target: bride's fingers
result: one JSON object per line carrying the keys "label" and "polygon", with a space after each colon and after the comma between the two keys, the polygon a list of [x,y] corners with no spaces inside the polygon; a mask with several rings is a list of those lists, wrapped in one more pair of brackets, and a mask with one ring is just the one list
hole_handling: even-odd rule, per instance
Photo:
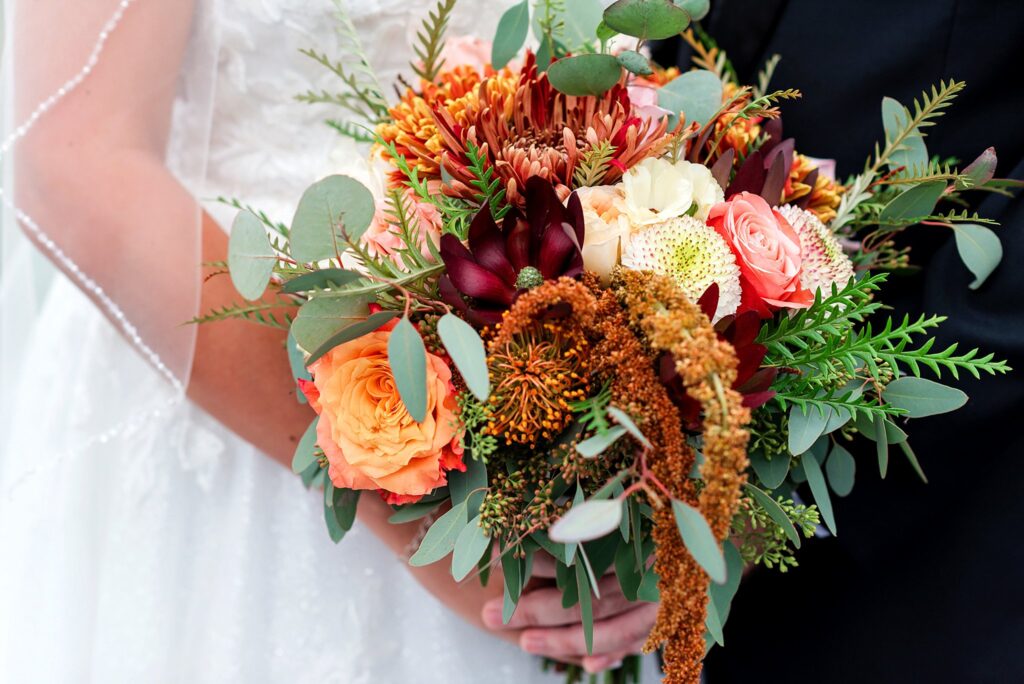
{"label": "bride's fingers", "polygon": [[[579,604],[569,608],[562,608],[562,591],[553,587],[546,587],[533,590],[523,594],[513,615],[508,624],[502,624],[502,599],[493,599],[484,606],[483,617],[484,624],[493,629],[519,629],[529,627],[543,627],[569,625],[580,623],[581,619]],[[599,620],[617,615],[627,611],[635,605],[622,596],[616,577],[604,577],[599,582],[602,599],[593,601],[594,619]]]}
{"label": "bride's fingers", "polygon": [[[615,655],[642,645],[655,621],[658,608],[657,604],[641,604],[629,611],[595,623],[593,637],[593,656]],[[528,628],[523,631],[519,638],[520,646],[527,652],[559,659],[588,656],[582,625],[576,624],[567,627]]]}
{"label": "bride's fingers", "polygon": [[638,641],[629,648],[619,653],[609,655],[587,656],[580,658],[578,664],[587,672],[591,674],[597,674],[609,669],[613,669],[621,665],[624,659],[628,656],[633,654],[640,653],[644,645],[644,641]]}

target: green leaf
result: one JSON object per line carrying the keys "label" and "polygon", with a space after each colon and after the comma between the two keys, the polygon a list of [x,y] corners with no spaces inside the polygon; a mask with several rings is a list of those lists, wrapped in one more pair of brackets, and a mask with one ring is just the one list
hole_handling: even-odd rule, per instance
{"label": "green leaf", "polygon": [[359,499],[361,492],[356,490],[335,487],[330,500],[327,504],[329,508],[333,511],[338,526],[344,531],[349,531],[354,523]]}
{"label": "green leaf", "polygon": [[593,636],[594,620],[591,590],[591,584],[588,578],[585,566],[585,562],[577,562],[575,571],[576,575],[576,580],[579,590],[578,599],[579,597],[581,621],[584,633],[586,648],[588,655],[593,653]]}
{"label": "green leaf", "polygon": [[249,300],[258,300],[265,291],[276,262],[276,256],[263,224],[251,211],[243,210],[237,215],[232,225],[228,246],[228,267],[233,285],[241,296]]}
{"label": "green leaf", "polygon": [[712,72],[705,70],[687,71],[658,90],[658,105],[674,113],[669,125],[674,126],[680,113],[684,115],[686,123],[695,122],[702,126],[715,114],[722,105],[722,96],[723,88],[721,80]]}
{"label": "green leaf", "polygon": [[795,404],[790,407],[788,444],[791,455],[800,455],[807,451],[824,432],[831,416],[831,411],[819,411],[817,407],[809,406],[802,408]]}
{"label": "green leaf", "polygon": [[884,417],[880,415],[876,415],[873,420],[874,436],[873,438],[876,443],[876,451],[878,460],[880,476],[883,480],[886,477],[888,465],[888,440]]}
{"label": "green leaf", "polygon": [[646,40],[660,40],[669,38],[682,32],[690,24],[690,15],[683,9],[675,5],[669,0],[618,0],[605,10],[603,20],[608,27],[621,33]]}
{"label": "green leaf", "polygon": [[798,532],[789,517],[775,499],[763,491],[748,482],[743,486],[746,490],[768,514],[783,530],[795,547],[799,549],[801,545],[801,541]]}
{"label": "green leaf", "polygon": [[[293,335],[289,332],[286,342],[286,346],[290,369],[294,379],[310,380],[311,376],[305,365],[305,356],[299,348]],[[303,392],[296,390],[296,399],[301,404],[307,404],[308,402]]]}
{"label": "green leaf", "polygon": [[548,7],[535,10],[532,21],[533,35],[540,41],[547,35],[542,24],[546,13],[550,11],[552,27],[559,27],[555,36],[566,53],[590,52],[596,36],[599,40],[598,30],[601,23],[604,9],[602,0],[572,0],[572,3],[558,2],[549,2]]}
{"label": "green leaf", "polygon": [[467,522],[467,511],[466,502],[455,506],[435,521],[428,531],[416,552],[409,560],[410,565],[417,567],[428,565],[441,559],[453,551],[458,536]]}
{"label": "green leaf", "polygon": [[626,50],[621,52],[616,56],[621,66],[631,73],[644,76],[654,73],[649,59],[641,53],[631,50]]}
{"label": "green leaf", "polygon": [[831,502],[821,467],[816,458],[804,456],[801,461],[812,495],[820,511],[825,524],[833,535],[837,535],[835,521]]}
{"label": "green leaf", "polygon": [[901,449],[916,473],[923,482],[927,484],[928,480],[915,454],[907,441],[897,443]]}
{"label": "green leaf", "polygon": [[334,543],[338,543],[344,536],[346,531],[339,524],[333,506],[333,498],[335,489],[333,483],[327,478],[324,488],[324,517],[328,530],[330,538]]}
{"label": "green leaf", "polygon": [[622,515],[622,505],[618,500],[589,500],[572,506],[549,530],[549,536],[553,541],[565,543],[576,543],[599,538],[618,528]]}
{"label": "green leaf", "polygon": [[420,501],[413,503],[404,505],[393,513],[388,519],[388,522],[392,524],[402,524],[421,519],[432,513],[441,505],[442,501]]}
{"label": "green leaf", "polygon": [[474,515],[480,510],[487,487],[487,467],[483,461],[473,458],[465,458],[466,469],[464,472],[450,471],[448,475],[448,483],[451,500],[453,505],[467,501],[467,512]]}
{"label": "green leaf", "polygon": [[317,436],[317,425],[320,417],[316,417],[309,425],[300,439],[293,456],[293,458],[291,466],[293,473],[300,474],[316,462],[315,453],[315,447]]}
{"label": "green leaf", "polygon": [[649,441],[642,433],[631,418],[623,411],[617,407],[613,406],[608,406],[608,414],[618,423],[623,427],[639,442],[647,449],[651,449],[652,445]]}
{"label": "green leaf", "polygon": [[290,240],[291,255],[298,261],[307,263],[335,257],[345,249],[345,237],[354,242],[358,241],[372,221],[375,210],[373,196],[367,188],[351,177],[332,174],[309,187],[301,197],[291,225]]}
{"label": "green leaf", "polygon": [[551,540],[546,531],[542,530],[530,534],[530,538],[534,540],[539,546],[557,561],[560,562],[565,558],[565,545]]}
{"label": "green leaf", "polygon": [[[922,134],[918,128],[905,137],[901,144],[901,149],[896,150],[889,158],[889,168],[906,167],[910,174],[923,172],[927,167],[929,158]],[[910,112],[898,101],[890,97],[883,97],[881,108],[884,129],[887,141],[892,141],[909,125],[912,120]]]}
{"label": "green leaf", "polygon": [[637,601],[657,603],[660,599],[660,592],[658,586],[659,577],[652,566],[644,574],[639,588],[637,592]]}
{"label": "green leaf", "polygon": [[847,496],[852,490],[855,480],[855,460],[848,450],[840,444],[834,444],[825,465],[829,484],[834,492],[841,497]]}
{"label": "green leaf", "polygon": [[581,54],[560,59],[550,65],[547,72],[549,82],[557,91],[573,96],[600,95],[612,88],[619,80],[623,70],[615,56],[604,54]]}
{"label": "green leaf", "polygon": [[620,544],[616,551],[614,562],[616,575],[624,596],[630,601],[636,601],[643,574],[641,570],[637,565],[631,544]]}
{"label": "green leaf", "polygon": [[490,544],[490,538],[480,524],[480,516],[478,515],[465,525],[456,540],[452,558],[452,576],[457,581],[461,581],[475,568]]}
{"label": "green leaf", "polygon": [[478,333],[467,323],[454,314],[448,313],[439,320],[437,326],[438,333],[446,349],[470,390],[479,401],[486,401],[490,392],[490,382],[484,345]]}
{"label": "green leaf", "polygon": [[576,447],[577,452],[585,458],[593,458],[601,454],[617,440],[627,433],[627,429],[621,426],[615,426],[578,443]]}
{"label": "green leaf", "polygon": [[958,252],[963,262],[976,278],[969,286],[972,290],[979,288],[1000,263],[1003,256],[1003,249],[999,237],[990,229],[981,225],[966,223],[953,223],[952,227]]}
{"label": "green leaf", "polygon": [[722,631],[731,609],[731,604],[739,586],[743,570],[743,558],[731,541],[727,540],[723,544],[723,550],[726,561],[728,580],[723,584],[710,583],[708,591],[709,599],[707,606],[708,619],[706,625],[719,645],[724,646],[724,635]]}
{"label": "green leaf", "polygon": [[682,501],[672,500],[672,508],[681,537],[687,549],[699,565],[706,571],[713,581],[719,584],[724,583],[727,579],[727,571],[722,550],[704,517],[699,510]]}
{"label": "green leaf", "polygon": [[319,347],[314,350],[306,360],[307,366],[311,365],[335,347],[373,332],[392,319],[398,316],[400,312],[392,311],[379,311],[370,315],[365,319],[344,328],[330,337]]}
{"label": "green leaf", "polygon": [[306,273],[287,281],[281,288],[282,293],[296,293],[333,287],[338,288],[360,279],[363,275],[355,271],[336,268],[327,268]]}
{"label": "green leaf", "polygon": [[[872,418],[861,414],[854,421],[856,427],[859,433],[871,440],[875,441],[877,437],[875,430],[875,425]],[[907,433],[901,429],[889,420],[884,420],[885,434],[885,438],[888,444],[897,444],[907,439]]]}
{"label": "green leaf", "polygon": [[417,422],[421,422],[426,418],[427,400],[426,367],[426,349],[419,333],[407,317],[403,317],[392,331],[388,343],[388,358],[394,380],[400,396],[410,415]]}
{"label": "green leaf", "polygon": [[512,59],[517,55],[524,44],[528,34],[529,26],[529,0],[524,0],[510,8],[500,17],[492,47],[491,63],[495,69],[501,69]]}
{"label": "green leaf", "polygon": [[366,320],[369,315],[368,298],[350,298],[340,299],[315,297],[308,300],[299,310],[290,330],[298,346],[305,352],[316,350],[340,331],[352,325]]}
{"label": "green leaf", "polygon": [[504,581],[503,623],[507,624],[514,613],[523,587],[523,572],[522,561],[516,557],[511,548],[505,550],[501,558],[502,569]]}
{"label": "green leaf", "polygon": [[770,460],[760,451],[751,451],[748,456],[756,475],[763,485],[769,489],[777,489],[785,480],[790,470],[790,455],[785,453],[776,453]]}
{"label": "green leaf", "polygon": [[692,21],[699,21],[706,16],[710,8],[710,0],[674,0],[674,4],[684,9],[689,15]]}
{"label": "green leaf", "polygon": [[973,188],[985,185],[993,178],[997,163],[997,156],[993,147],[989,147],[976,159],[961,171],[962,180],[958,180],[957,185],[957,189]]}
{"label": "green leaf", "polygon": [[892,381],[883,392],[882,397],[889,404],[906,410],[908,418],[919,418],[948,412],[958,409],[964,405],[969,397],[961,390],[926,379],[910,376],[905,376]]}
{"label": "green leaf", "polygon": [[879,215],[880,221],[895,222],[905,221],[909,223],[931,214],[946,188],[946,181],[936,180],[912,186],[888,202]]}
{"label": "green leaf", "polygon": [[602,19],[596,28],[595,33],[598,39],[603,42],[607,42],[619,33],[607,25]]}

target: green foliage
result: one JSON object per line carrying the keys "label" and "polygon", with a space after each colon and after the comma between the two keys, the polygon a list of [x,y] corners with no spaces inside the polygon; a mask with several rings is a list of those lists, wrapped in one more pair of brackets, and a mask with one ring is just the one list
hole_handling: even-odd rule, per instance
{"label": "green foliage", "polygon": [[372,221],[375,211],[373,196],[363,184],[353,178],[342,175],[330,175],[318,181],[305,190],[296,209],[291,226],[291,255],[297,261],[307,263],[338,257],[348,244],[357,243]]}
{"label": "green foliage", "polygon": [[486,401],[490,391],[490,382],[484,345],[478,333],[467,323],[453,314],[447,313],[438,322],[437,329],[442,342],[470,390],[480,402]]}
{"label": "green foliage", "polygon": [[303,49],[299,51],[334,73],[344,84],[345,90],[335,93],[324,90],[317,91],[309,90],[298,96],[298,100],[310,103],[327,103],[341,106],[362,119],[376,123],[386,119],[388,107],[379,82],[362,47],[358,32],[352,23],[340,0],[334,0],[337,21],[336,26],[341,46],[342,58],[334,61],[328,56],[313,49]]}
{"label": "green foliage", "polygon": [[484,434],[483,429],[487,424],[489,419],[489,410],[486,404],[479,401],[470,392],[462,392],[456,397],[459,408],[459,421],[465,427],[461,437],[461,446],[475,459],[487,463],[490,456],[498,450],[498,442],[495,436],[488,434]]}
{"label": "green foliage", "polygon": [[277,260],[277,256],[269,240],[263,224],[257,216],[247,211],[241,211],[234,220],[228,243],[228,266],[231,278],[236,290],[246,299],[252,301],[260,299],[266,289]]}
{"label": "green foliage", "polygon": [[680,114],[684,116],[686,123],[695,122],[703,125],[712,119],[721,107],[723,86],[721,79],[716,74],[706,70],[696,70],[683,73],[658,90],[658,105],[672,112],[670,126],[675,124]]}
{"label": "green foliage", "polygon": [[516,56],[525,42],[529,29],[529,0],[523,0],[507,9],[500,19],[492,45],[491,63],[495,69],[502,69],[510,60]]}
{"label": "green foliage", "polygon": [[665,0],[618,0],[604,11],[603,22],[612,29],[626,35],[644,40],[660,40],[670,38],[682,32],[690,23],[690,15],[683,8]]}
{"label": "green foliage", "polygon": [[453,551],[459,535],[467,523],[467,502],[456,505],[435,521],[428,530],[418,549],[409,560],[410,564],[416,567],[427,565],[440,560]]}
{"label": "green foliage", "polygon": [[455,6],[457,0],[439,0],[435,8],[423,22],[421,30],[417,32],[417,43],[412,47],[423,64],[411,63],[412,70],[424,80],[433,82],[444,64],[441,54],[443,49],[446,30],[451,13]]}
{"label": "green foliage", "polygon": [[590,187],[600,185],[610,167],[616,150],[609,140],[601,140],[583,152],[576,168],[573,176],[576,187]]}
{"label": "green foliage", "polygon": [[963,262],[975,277],[969,287],[974,290],[981,286],[1002,260],[1003,250],[1001,242],[997,235],[991,230],[974,222],[949,226],[954,230],[955,240],[958,252]]}
{"label": "green foliage", "polygon": [[[757,501],[752,497],[744,499],[731,524],[733,540],[739,540],[741,556],[746,563],[758,564],[784,572],[798,565],[791,534]],[[784,514],[792,526],[806,538],[812,538],[820,520],[819,513],[816,507],[797,504],[790,498],[775,496],[771,500]]]}
{"label": "green foliage", "polygon": [[611,401],[611,383],[606,383],[597,394],[570,404],[572,412],[577,415],[581,425],[581,431],[585,433],[594,432],[600,433],[608,430],[610,426],[607,417],[608,408]]}
{"label": "green foliage", "polygon": [[681,537],[688,551],[697,563],[706,571],[714,583],[723,584],[727,579],[727,572],[722,548],[712,532],[706,520],[699,510],[680,500],[672,500],[672,509]]}
{"label": "green foliage", "polygon": [[342,121],[330,119],[325,122],[326,124],[340,134],[357,142],[366,144],[375,142],[374,134],[363,126],[350,121]]}
{"label": "green foliage", "polygon": [[388,359],[396,387],[403,402],[411,417],[418,423],[426,419],[427,403],[426,353],[422,337],[406,315],[399,322],[392,331],[388,339]]}
{"label": "green foliage", "polygon": [[[240,319],[277,329],[288,330],[293,320],[290,310],[295,307],[287,302],[282,301],[278,302],[265,302],[238,304],[234,303],[213,309],[188,321],[189,324],[203,324],[232,319]],[[284,310],[283,314],[277,315],[271,314],[275,310]]]}

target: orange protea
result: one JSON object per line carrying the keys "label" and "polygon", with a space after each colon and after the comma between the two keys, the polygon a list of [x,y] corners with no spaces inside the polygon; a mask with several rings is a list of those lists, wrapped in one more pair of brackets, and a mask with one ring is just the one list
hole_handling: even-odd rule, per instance
{"label": "orange protea", "polygon": [[488,402],[489,419],[485,429],[486,433],[505,440],[506,445],[517,444],[533,448],[541,441],[549,441],[563,432],[573,420],[572,403],[585,398],[589,392],[589,352],[587,340],[578,330],[550,321],[533,325],[523,331],[493,339],[488,350],[488,366],[494,388]]}
{"label": "orange protea", "polygon": [[[833,179],[819,172],[815,163],[804,155],[796,154],[783,193],[783,203],[796,203],[815,214],[825,225],[835,217],[844,188]],[[800,202],[801,198],[807,198]]]}
{"label": "orange protea", "polygon": [[491,78],[479,84],[476,102],[467,101],[464,109],[454,113],[448,105],[434,108],[435,121],[442,138],[441,164],[451,177],[447,190],[456,195],[471,197],[476,193],[471,184],[475,179],[470,168],[469,149],[475,147],[504,184],[509,202],[521,205],[526,179],[532,176],[541,176],[553,184],[563,199],[569,193],[576,166],[584,151],[606,140],[614,148],[614,158],[602,181],[613,184],[628,169],[646,157],[659,155],[671,140],[667,120],[646,121],[635,115],[625,85],[621,83],[599,96],[569,96],[555,90],[548,82],[545,74],[538,72],[534,55],[529,54],[513,90],[507,79]]}
{"label": "orange protea", "polygon": [[506,81],[513,85],[518,77],[506,68],[497,73],[488,66],[483,74],[470,65],[460,65],[440,72],[437,82],[420,80],[420,93],[408,88],[400,101],[388,111],[392,121],[378,125],[377,133],[386,142],[394,143],[397,151],[407,159],[410,165],[427,178],[439,178],[442,144],[434,119],[434,109],[443,108],[459,125],[464,125],[466,108],[476,108],[478,101],[478,86],[485,79],[500,83]]}

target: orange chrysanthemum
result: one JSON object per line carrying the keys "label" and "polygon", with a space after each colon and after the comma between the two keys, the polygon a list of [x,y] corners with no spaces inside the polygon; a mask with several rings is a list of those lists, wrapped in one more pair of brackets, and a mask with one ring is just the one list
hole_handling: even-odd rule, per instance
{"label": "orange chrysanthemum", "polygon": [[822,222],[826,224],[835,218],[844,188],[834,180],[820,173],[814,175],[813,186],[808,182],[810,174],[817,167],[810,159],[800,154],[796,154],[784,189],[782,203],[791,203],[810,194],[805,208],[815,214]]}

